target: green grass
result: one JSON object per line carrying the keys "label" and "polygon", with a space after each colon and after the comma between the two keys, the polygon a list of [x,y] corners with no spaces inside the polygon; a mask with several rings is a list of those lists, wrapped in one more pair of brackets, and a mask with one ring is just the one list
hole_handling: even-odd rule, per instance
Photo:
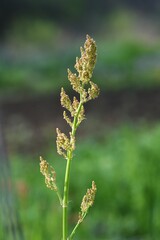
{"label": "green grass", "polygon": [[[76,151],[76,155],[72,165],[70,196],[70,209],[71,213],[70,224],[75,224],[81,200],[86,191],[86,186],[90,187],[91,182],[94,178],[98,189],[95,203],[89,214],[77,233],[77,239],[120,240],[136,239],[151,240],[160,238],[160,207],[159,203],[160,199],[160,180],[159,176],[160,168],[160,125],[151,126],[143,124],[139,126],[135,127],[129,125],[120,127],[114,130],[101,133],[88,139],[80,139]],[[56,195],[45,187],[43,176],[39,172],[38,156],[28,158],[24,156],[11,156],[15,184],[18,190],[19,204],[19,209],[25,234],[27,239],[41,240],[60,239],[61,225],[60,212],[61,210],[57,201]],[[58,157],[54,149],[50,149],[48,153],[44,157],[56,168],[58,183],[62,187],[65,163],[62,159]]]}

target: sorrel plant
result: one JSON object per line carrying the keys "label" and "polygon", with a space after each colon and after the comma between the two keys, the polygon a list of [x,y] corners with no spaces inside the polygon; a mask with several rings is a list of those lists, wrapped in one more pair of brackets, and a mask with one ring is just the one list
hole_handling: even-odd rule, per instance
{"label": "sorrel plant", "polygon": [[89,101],[98,97],[99,93],[99,89],[97,85],[91,81],[93,70],[95,66],[97,54],[96,45],[95,41],[91,37],[87,35],[85,43],[83,48],[80,48],[81,53],[81,57],[76,59],[75,69],[77,70],[77,73],[72,73],[68,68],[68,79],[73,89],[79,96],[79,98],[74,96],[72,101],[62,87],[60,97],[62,107],[63,107],[67,110],[63,112],[63,117],[69,125],[71,129],[68,136],[57,128],[56,130],[57,134],[57,138],[56,142],[57,146],[57,151],[66,161],[66,167],[64,180],[64,184],[63,195],[61,195],[61,192],[58,187],[56,181],[56,173],[53,167],[49,165],[49,163],[40,156],[40,169],[41,173],[45,176],[45,180],[46,186],[52,190],[54,190],[58,197],[60,204],[62,207],[62,240],[71,240],[74,236],[77,229],[87,215],[89,209],[93,204],[97,188],[95,183],[96,182],[92,181],[92,186],[87,191],[82,200],[80,208],[79,216],[76,224],[70,234],[68,234],[68,211],[69,193],[70,177],[71,163],[73,159],[75,147],[76,139],[76,135],[77,129],[81,123],[85,118],[84,104]]}

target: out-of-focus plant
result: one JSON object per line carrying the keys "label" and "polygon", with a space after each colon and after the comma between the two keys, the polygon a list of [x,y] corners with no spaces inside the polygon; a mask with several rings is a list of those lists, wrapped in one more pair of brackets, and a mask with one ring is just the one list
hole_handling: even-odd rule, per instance
{"label": "out-of-focus plant", "polygon": [[92,181],[92,186],[87,191],[83,198],[81,203],[79,217],[75,226],[70,234],[68,234],[68,211],[69,193],[70,177],[71,163],[74,156],[75,145],[76,141],[76,132],[81,122],[85,119],[84,104],[89,101],[98,97],[99,93],[99,89],[97,85],[91,81],[93,70],[95,66],[97,53],[95,41],[91,37],[87,35],[85,45],[84,43],[84,48],[80,48],[81,53],[81,57],[76,59],[75,69],[76,69],[78,74],[71,72],[68,68],[68,78],[74,91],[80,96],[78,98],[74,96],[72,101],[62,87],[61,92],[61,104],[67,111],[63,111],[63,116],[66,121],[69,125],[71,129],[68,136],[57,128],[57,150],[58,154],[62,156],[66,161],[66,168],[65,173],[64,184],[63,197],[56,183],[56,173],[53,167],[49,165],[49,163],[40,156],[40,169],[41,173],[45,176],[45,182],[47,187],[55,191],[58,197],[60,204],[62,207],[62,240],[69,240],[73,239],[75,233],[78,227],[82,222],[86,216],[89,209],[93,204],[97,188],[95,183],[96,182]]}

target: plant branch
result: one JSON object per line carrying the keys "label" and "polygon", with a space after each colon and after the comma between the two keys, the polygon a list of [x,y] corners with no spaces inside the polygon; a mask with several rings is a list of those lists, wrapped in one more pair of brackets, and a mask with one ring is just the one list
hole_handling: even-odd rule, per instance
{"label": "plant branch", "polygon": [[[62,236],[62,240],[66,240],[67,239],[68,229],[68,223],[67,225],[68,219],[68,206],[69,188],[69,182],[70,176],[71,162],[73,155],[73,150],[68,150],[67,153],[67,160],[65,176],[64,185],[64,189],[63,206],[62,204],[63,209],[62,226],[62,230],[63,234]],[[81,110],[82,105],[82,101],[80,101],[78,108],[73,120],[72,130],[71,134],[71,138],[74,138],[76,133],[78,120],[78,117]]]}
{"label": "plant branch", "polygon": [[86,212],[81,219],[82,220],[79,219],[77,223],[71,233],[67,240],[72,240],[72,239],[75,234],[77,229],[84,219],[87,214],[87,212]]}

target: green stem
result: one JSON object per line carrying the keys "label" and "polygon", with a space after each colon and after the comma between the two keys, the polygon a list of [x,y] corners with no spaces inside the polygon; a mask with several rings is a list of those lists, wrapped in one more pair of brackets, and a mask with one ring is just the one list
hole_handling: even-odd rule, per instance
{"label": "green stem", "polygon": [[[62,240],[67,240],[68,230],[68,206],[69,188],[70,170],[71,166],[71,162],[73,154],[73,150],[69,150],[67,153],[67,161],[65,174],[64,187],[64,191],[62,207],[63,207],[62,228]],[[72,129],[71,133],[71,137],[75,137],[77,127],[78,119],[79,114],[83,103],[80,100],[79,106],[78,106],[76,115],[74,116]]]}
{"label": "green stem", "polygon": [[72,232],[69,237],[68,240],[71,240],[73,237],[76,231],[76,230],[80,224],[80,222],[78,221]]}
{"label": "green stem", "polygon": [[78,220],[78,221],[71,233],[69,237],[68,236],[68,240],[71,240],[75,234],[75,233],[77,229],[84,219],[87,214],[87,211],[83,216],[81,220],[82,221]]}
{"label": "green stem", "polygon": [[68,230],[67,221],[68,215],[67,217],[68,213],[67,209],[68,207],[68,201],[69,185],[69,178],[70,174],[71,160],[69,157],[67,160],[66,170],[65,177],[64,187],[64,191],[63,206],[62,204],[63,210],[63,220],[62,218],[63,224],[62,222],[63,226],[63,238],[61,239],[66,240],[67,238]]}
{"label": "green stem", "polygon": [[56,193],[58,198],[61,206],[62,206],[63,201],[60,193],[58,189],[57,188]]}

